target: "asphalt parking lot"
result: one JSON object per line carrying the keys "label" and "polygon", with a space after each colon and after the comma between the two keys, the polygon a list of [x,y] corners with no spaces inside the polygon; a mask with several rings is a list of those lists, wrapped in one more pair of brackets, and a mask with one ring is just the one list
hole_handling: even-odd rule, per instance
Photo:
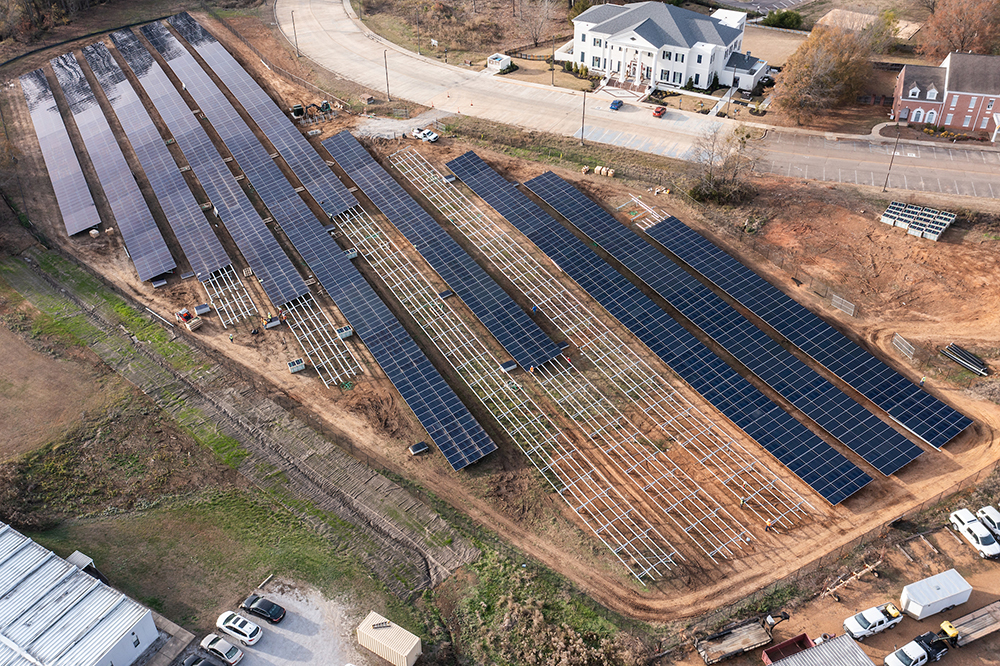
{"label": "asphalt parking lot", "polygon": [[[358,646],[354,634],[354,629],[367,613],[357,611],[340,602],[327,599],[315,589],[278,582],[270,583],[264,593],[267,598],[286,608],[286,616],[279,624],[273,625],[244,611],[239,612],[262,627],[263,635],[255,645],[246,648],[232,641],[246,653],[239,666],[344,666],[349,663],[358,666],[379,666],[384,663],[373,655],[363,654],[364,649]],[[205,653],[197,647],[205,634],[196,636],[190,647],[174,662],[180,665],[186,657],[195,653],[204,658]],[[212,658],[211,662],[218,664],[218,659]]]}

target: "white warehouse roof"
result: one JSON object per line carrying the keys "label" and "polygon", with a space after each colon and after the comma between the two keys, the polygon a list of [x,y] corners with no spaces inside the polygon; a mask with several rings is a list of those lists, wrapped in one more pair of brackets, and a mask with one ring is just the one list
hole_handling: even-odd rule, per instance
{"label": "white warehouse roof", "polygon": [[136,602],[101,582],[4,524],[0,522],[0,666],[92,666],[129,633],[149,611]]}

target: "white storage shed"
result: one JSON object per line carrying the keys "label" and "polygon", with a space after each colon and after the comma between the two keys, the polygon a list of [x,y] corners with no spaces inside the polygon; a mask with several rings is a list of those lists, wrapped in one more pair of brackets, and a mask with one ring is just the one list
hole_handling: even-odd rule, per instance
{"label": "white storage shed", "polygon": [[395,666],[412,666],[422,653],[420,638],[376,613],[373,610],[357,628],[357,637],[359,644],[375,653]]}

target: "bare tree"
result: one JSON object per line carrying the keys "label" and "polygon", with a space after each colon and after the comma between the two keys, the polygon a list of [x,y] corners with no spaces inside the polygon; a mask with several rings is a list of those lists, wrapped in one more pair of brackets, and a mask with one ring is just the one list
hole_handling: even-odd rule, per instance
{"label": "bare tree", "polygon": [[935,11],[924,26],[921,53],[935,59],[943,59],[948,53],[956,51],[989,54],[1000,45],[1000,0],[938,0]]}
{"label": "bare tree", "polygon": [[539,45],[543,39],[545,34],[546,28],[551,18],[552,8],[552,0],[535,0],[533,4],[529,4],[529,11],[526,15],[522,6],[522,19],[526,26],[527,32],[535,47]]}
{"label": "bare tree", "polygon": [[809,37],[788,59],[775,88],[774,103],[794,117],[799,124],[808,115],[850,101],[865,84],[871,69],[869,61],[873,46],[871,35],[841,28],[824,26],[813,30]]}
{"label": "bare tree", "polygon": [[753,140],[752,130],[741,124],[731,130],[720,123],[714,123],[697,141],[694,148],[698,172],[695,183],[690,192],[692,197],[700,201],[713,201],[717,203],[737,203],[753,196],[755,190],[750,180],[759,158],[759,150]]}

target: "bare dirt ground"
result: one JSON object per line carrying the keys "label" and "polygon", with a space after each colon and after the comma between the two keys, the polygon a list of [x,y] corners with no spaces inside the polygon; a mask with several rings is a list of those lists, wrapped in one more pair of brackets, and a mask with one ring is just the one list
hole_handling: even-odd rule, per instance
{"label": "bare dirt ground", "polygon": [[[973,587],[974,591],[968,602],[950,611],[919,621],[907,617],[895,628],[865,639],[859,646],[878,664],[881,659],[916,636],[928,631],[937,631],[942,621],[956,618],[984,605],[1000,599],[1000,564],[980,560],[969,546],[944,528],[926,536],[927,544],[918,539],[910,541],[903,546],[914,562],[895,549],[883,553],[883,564],[876,569],[879,576],[866,575],[837,591],[836,596],[818,596],[804,603],[789,606],[790,620],[782,623],[775,628],[773,645],[803,633],[814,639],[823,633],[838,635],[843,633],[842,624],[845,618],[873,606],[890,601],[898,604],[902,586],[955,567]],[[996,633],[969,645],[950,651],[945,660],[958,666],[995,666],[1000,663],[1000,634]],[[678,666],[695,666],[704,664],[689,641],[687,653],[672,662]],[[751,666],[760,663],[761,648],[753,653],[725,662],[734,666]],[[877,561],[877,554],[872,554],[871,562]]]}
{"label": "bare dirt ground", "polygon": [[0,420],[5,424],[0,458],[9,459],[34,449],[41,444],[54,438],[84,411],[93,406],[98,389],[97,382],[88,373],[67,371],[67,361],[33,349],[6,327],[0,327],[0,345],[4,350],[4,371],[0,384]]}
{"label": "bare dirt ground", "polygon": [[[795,570],[823,553],[823,547],[836,548],[948,487],[1000,456],[995,434],[1000,422],[996,405],[932,377],[930,389],[978,420],[976,428],[942,452],[929,452],[893,479],[884,479],[838,508],[823,507],[817,498],[817,520],[790,534],[758,534],[753,553],[737,561],[685,569],[679,576],[644,589],[634,583],[582,529],[566,506],[544,486],[523,456],[509,443],[471,470],[455,475],[439,456],[410,458],[404,446],[426,436],[379,370],[372,365],[351,391],[327,390],[316,376],[289,375],[283,363],[299,355],[289,332],[270,332],[252,339],[239,330],[235,341],[212,319],[194,335],[203,343],[270,383],[319,428],[342,433],[354,453],[423,486],[570,579],[611,609],[649,620],[688,616],[736,599]],[[751,210],[771,212],[763,231],[755,237],[759,248],[785,252],[822,279],[845,285],[861,309],[858,320],[839,315],[792,281],[793,275],[777,269],[724,233],[721,241],[803,301],[915,379],[922,370],[901,363],[888,346],[894,330],[927,347],[954,339],[982,351],[996,349],[997,314],[988,307],[997,297],[995,246],[981,234],[982,244],[958,231],[936,244],[910,237],[875,222],[876,206],[867,191],[766,178],[760,180],[761,193]],[[155,291],[139,283],[116,237],[66,239],[20,92],[7,95],[16,112],[13,132],[24,156],[23,175],[30,218],[64,249],[86,261],[119,288],[164,314],[205,299],[194,284],[170,278],[168,288]],[[212,21],[198,17],[234,49],[284,106],[307,94],[280,78],[271,76]],[[609,180],[597,180],[564,170],[560,173],[609,205],[617,205],[630,194],[647,195],[645,188]],[[544,166],[481,150],[486,159],[520,181],[544,171]],[[660,204],[691,224],[715,232],[721,228],[674,196]],[[467,144],[444,138],[439,144],[420,148],[437,166],[470,148]],[[343,114],[323,128],[331,132],[352,125],[355,118]],[[267,51],[279,59],[285,48],[273,44]]]}

